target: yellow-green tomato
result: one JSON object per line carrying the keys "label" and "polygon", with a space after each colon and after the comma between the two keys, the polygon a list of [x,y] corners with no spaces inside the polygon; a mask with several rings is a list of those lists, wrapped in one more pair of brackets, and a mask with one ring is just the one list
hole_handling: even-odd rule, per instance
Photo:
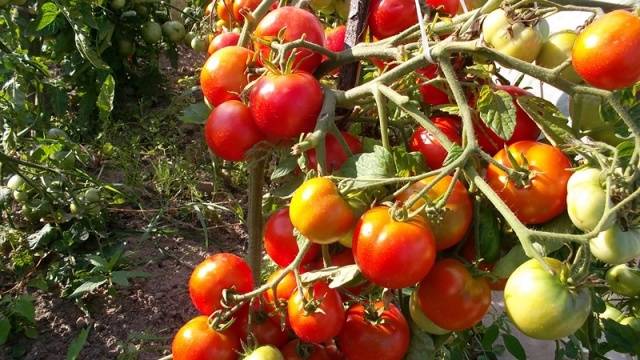
{"label": "yellow-green tomato", "polygon": [[149,44],[154,44],[158,42],[162,39],[162,29],[161,25],[153,21],[149,21],[144,24],[142,28],[142,36],[145,42]]}
{"label": "yellow-green tomato", "polygon": [[208,48],[208,42],[206,38],[202,36],[195,36],[191,41],[190,45],[194,51],[199,52],[206,52]]}
{"label": "yellow-green tomato", "polygon": [[632,297],[640,295],[640,269],[630,267],[625,264],[620,264],[609,269],[606,274],[605,279],[607,284],[613,292],[622,295]]}
{"label": "yellow-green tomato", "polygon": [[123,8],[126,4],[126,0],[112,0],[110,4],[110,7],[115,10],[119,10]]}
{"label": "yellow-green tomato", "polygon": [[560,273],[568,271],[563,263],[556,259],[550,258],[543,258],[554,273],[550,273],[542,264],[535,259],[531,259],[517,268],[507,281],[504,292],[505,304],[506,311],[516,327],[526,335],[536,339],[549,340],[559,339],[571,335],[579,329],[590,314],[591,306],[591,297],[588,288],[577,289],[571,288],[561,279]]}
{"label": "yellow-green tomato", "polygon": [[26,187],[26,183],[24,179],[19,175],[18,174],[14,174],[8,181],[7,183],[7,187],[12,190],[17,191],[22,190]]}
{"label": "yellow-green tomato", "polygon": [[169,41],[173,43],[177,43],[183,40],[186,34],[186,30],[184,26],[181,22],[177,21],[166,21],[162,26],[162,30],[164,35]]}
{"label": "yellow-green tomato", "polygon": [[[603,216],[607,200],[607,195],[600,182],[601,176],[601,170],[593,168],[586,168],[577,171],[571,176],[567,184],[567,212],[573,224],[582,231],[588,232],[594,229]],[[602,229],[606,229],[612,225],[611,221]]]}
{"label": "yellow-green tomato", "polygon": [[486,43],[500,53],[528,62],[533,62],[538,55],[542,46],[542,36],[537,29],[520,22],[511,22],[506,12],[502,9],[497,9],[490,13],[484,20],[482,28],[483,37]]}
{"label": "yellow-green tomato", "polygon": [[418,302],[418,297],[416,296],[416,292],[413,292],[410,297],[410,301],[409,305],[410,315],[415,324],[421,329],[426,332],[431,334],[438,335],[443,335],[451,332],[438,326],[429,319],[422,311]]}
{"label": "yellow-green tomato", "polygon": [[[572,47],[578,35],[573,31],[563,31],[552,35],[544,42],[536,60],[537,64],[546,68],[555,68],[571,57]],[[561,72],[560,76],[566,80],[578,83],[583,81],[575,71],[572,66],[568,66]]]}
{"label": "yellow-green tomato", "polygon": [[260,346],[242,359],[247,360],[284,360],[282,353],[276,348],[272,346]]}
{"label": "yellow-green tomato", "polygon": [[610,228],[598,234],[596,238],[590,240],[590,249],[592,254],[601,261],[611,264],[621,264],[640,256],[640,229],[631,229],[625,231],[617,224]]}

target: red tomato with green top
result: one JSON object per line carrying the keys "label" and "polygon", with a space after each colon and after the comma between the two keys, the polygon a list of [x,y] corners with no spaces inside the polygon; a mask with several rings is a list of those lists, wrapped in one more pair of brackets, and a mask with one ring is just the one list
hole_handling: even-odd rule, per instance
{"label": "red tomato with green top", "polygon": [[[417,127],[410,140],[409,147],[412,151],[417,151],[421,153],[427,165],[432,169],[437,169],[441,168],[448,154],[446,150],[435,136],[422,127]],[[450,141],[459,145],[461,144],[461,137],[460,133],[461,121],[459,117],[447,115],[441,115],[430,118],[433,124],[445,134]]]}
{"label": "red tomato with green top", "polygon": [[174,360],[235,360],[238,358],[237,351],[241,349],[239,338],[232,332],[225,331],[221,332],[216,331],[209,327],[208,316],[201,315],[194,318],[181,327],[176,334],[172,342],[172,355]]}
{"label": "red tomato with green top", "polygon": [[[301,295],[296,289],[288,301],[288,316],[291,327],[295,334],[303,341],[317,343],[325,342],[338,335],[344,323],[345,315],[341,297],[337,290],[329,288],[326,282],[320,281],[313,284],[310,289],[305,289]],[[306,306],[308,301],[312,301],[316,303],[313,310]]]}

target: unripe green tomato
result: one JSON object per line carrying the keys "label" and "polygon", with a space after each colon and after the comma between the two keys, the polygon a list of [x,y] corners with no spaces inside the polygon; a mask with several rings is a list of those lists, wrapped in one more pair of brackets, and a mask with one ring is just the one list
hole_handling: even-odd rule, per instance
{"label": "unripe green tomato", "polygon": [[520,22],[511,23],[505,11],[501,9],[497,9],[490,13],[485,19],[483,23],[482,32],[485,42],[499,52],[505,55],[511,56],[527,62],[533,62],[538,55],[542,46],[542,37],[540,33],[536,28],[528,26]]}
{"label": "unripe green tomato", "polygon": [[[603,216],[607,200],[607,196],[605,190],[598,186],[582,185],[571,189],[567,194],[567,211],[571,220],[576,227],[585,232],[590,232],[595,228]],[[611,217],[602,229],[604,230],[613,225],[614,219]]]}
{"label": "unripe green tomato", "polygon": [[197,34],[193,32],[188,32],[184,37],[184,39],[183,40],[186,46],[191,46],[191,43],[193,39],[197,36]]}
{"label": "unripe green tomato", "polygon": [[335,11],[340,18],[345,19],[348,17],[349,11],[349,2],[345,0],[336,0],[334,4],[335,10]]}
{"label": "unripe green tomato", "polygon": [[64,131],[58,128],[50,128],[47,132],[47,137],[49,138],[62,140],[67,139],[68,136],[67,135]]}
{"label": "unripe green tomato", "polygon": [[603,184],[602,173],[601,169],[593,168],[583,168],[573,173],[569,179],[567,183],[567,190],[570,191],[574,188],[585,185],[590,186],[595,186],[599,187]]}
{"label": "unripe green tomato", "polygon": [[144,41],[149,44],[154,44],[162,40],[162,29],[161,25],[153,21],[149,21],[144,24],[142,28],[142,36]]}
{"label": "unripe green tomato", "polygon": [[328,8],[328,7],[333,8],[333,0],[309,0],[309,5],[315,10],[319,10],[323,9]]}
{"label": "unripe green tomato", "polygon": [[7,183],[7,187],[14,191],[23,189],[26,187],[26,183],[23,178],[19,175],[18,174],[14,174],[8,181]]}
{"label": "unripe green tomato", "polygon": [[[550,36],[546,42],[544,42],[536,60],[537,64],[543,67],[551,69],[558,66],[571,57],[572,47],[578,35],[573,31],[563,31]],[[560,76],[566,80],[577,83],[583,82],[572,66],[568,66],[561,72]]]}
{"label": "unripe green tomato", "polygon": [[621,264],[640,256],[640,229],[631,229],[624,231],[617,223],[610,228],[598,234],[596,238],[590,240],[590,249],[592,254],[601,261],[611,264]]}
{"label": "unripe green tomato", "polygon": [[74,215],[78,215],[80,212],[80,208],[78,204],[74,202],[71,202],[70,207],[70,213]]}
{"label": "unripe green tomato", "polygon": [[149,14],[149,10],[145,5],[141,4],[136,4],[135,6],[135,10],[137,14],[143,17],[145,17]]}
{"label": "unripe green tomato", "polygon": [[118,51],[120,55],[128,57],[129,56],[133,55],[135,52],[135,45],[131,40],[127,39],[120,39],[118,42]]}
{"label": "unripe green tomato", "polygon": [[244,357],[244,360],[284,360],[282,353],[276,348],[272,346],[266,345],[268,346],[263,346],[259,347],[253,351],[248,355]]}
{"label": "unripe green tomato", "polygon": [[32,208],[33,217],[39,219],[48,215],[51,211],[51,206],[49,202],[43,199],[38,199],[40,200],[36,200],[31,204]]}
{"label": "unripe green tomato", "polygon": [[333,2],[327,6],[323,8],[315,10],[322,14],[327,15],[331,15],[336,12],[336,9]]}
{"label": "unripe green tomato", "polygon": [[626,317],[620,321],[620,324],[625,325],[627,325],[634,329],[636,332],[640,332],[640,319],[633,317]]}
{"label": "unripe green tomato", "polygon": [[26,4],[27,0],[11,0],[11,4],[19,6],[22,6]]}
{"label": "unripe green tomato", "polygon": [[174,43],[178,43],[183,40],[186,34],[186,30],[184,26],[181,22],[177,21],[166,21],[162,26],[162,31],[164,35],[170,42]]}
{"label": "unripe green tomato", "polygon": [[21,203],[24,203],[28,201],[29,199],[29,193],[24,191],[17,191],[17,190],[13,192],[13,198],[17,201]]}
{"label": "unripe green tomato", "polygon": [[442,335],[450,333],[450,330],[443,329],[431,321],[424,313],[421,309],[418,302],[418,298],[415,291],[411,295],[409,305],[410,315],[415,324],[421,329],[426,332],[431,334],[438,335]]}
{"label": "unripe green tomato", "polygon": [[640,295],[640,269],[630,267],[625,264],[622,264],[615,266],[608,270],[605,277],[607,284],[614,293],[630,297],[634,297]]}
{"label": "unripe green tomato", "polygon": [[190,45],[193,50],[197,52],[206,52],[208,48],[208,42],[206,38],[201,36],[195,36],[191,41]]}
{"label": "unripe green tomato", "polygon": [[110,7],[115,10],[119,10],[125,7],[126,3],[126,0],[112,0],[110,4]]}
{"label": "unripe green tomato", "polygon": [[87,189],[84,195],[84,198],[87,203],[95,203],[100,201],[100,193],[99,189],[93,188],[89,188],[91,189]]}
{"label": "unripe green tomato", "polygon": [[27,220],[32,221],[32,222],[37,220],[35,217],[31,208],[28,204],[23,204],[21,208],[21,212],[22,216],[26,218]]}

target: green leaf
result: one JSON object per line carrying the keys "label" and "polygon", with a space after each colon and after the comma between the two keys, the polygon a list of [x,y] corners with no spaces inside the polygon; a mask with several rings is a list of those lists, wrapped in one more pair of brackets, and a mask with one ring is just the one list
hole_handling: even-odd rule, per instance
{"label": "green leaf", "polygon": [[113,109],[113,104],[115,92],[115,81],[112,75],[108,75],[103,82],[97,100],[96,104],[100,111],[102,118],[106,117],[106,115],[110,114]]}
{"label": "green leaf", "polygon": [[27,241],[30,249],[35,249],[44,246],[56,238],[58,234],[58,229],[49,224],[45,224],[38,232],[32,234],[27,237]]}
{"label": "green leaf", "polygon": [[634,152],[635,145],[633,140],[625,140],[616,146],[616,149],[621,163],[627,165]]}
{"label": "green leaf", "polygon": [[182,122],[190,124],[204,124],[206,121],[211,111],[211,109],[203,102],[197,102],[199,103],[191,104],[185,108],[180,116],[178,117]]}
{"label": "green leaf", "polygon": [[349,265],[340,267],[338,271],[331,276],[332,280],[329,284],[329,288],[337,288],[342,286],[356,279],[359,275],[360,271],[357,265],[353,264],[354,265]]}
{"label": "green leaf", "polygon": [[521,96],[517,98],[517,102],[526,113],[537,123],[548,140],[555,146],[573,143],[577,141],[575,133],[568,125],[568,119],[561,113],[559,109],[547,100],[533,96]]}
{"label": "green leaf", "polygon": [[435,359],[436,351],[433,341],[430,335],[420,329],[411,321],[411,336],[409,348],[404,360],[428,360]]}
{"label": "green leaf", "polygon": [[488,351],[492,351],[493,345],[497,339],[499,334],[499,329],[498,325],[494,323],[486,329],[481,340],[481,344],[484,350]]}
{"label": "green leaf", "polygon": [[68,349],[66,359],[69,360],[76,360],[78,357],[81,351],[85,345],[90,331],[90,326],[81,330],[77,337],[72,341]]}
{"label": "green leaf", "polygon": [[476,240],[476,246],[478,257],[489,262],[495,262],[498,258],[500,254],[500,243],[501,235],[500,226],[498,222],[498,216],[494,208],[487,201],[483,201],[475,206],[481,206],[479,213],[478,224],[478,236]]}
{"label": "green leaf", "polygon": [[112,282],[118,285],[123,287],[127,287],[130,285],[129,280],[130,278],[139,277],[148,277],[149,275],[148,273],[136,271],[112,271],[111,276]]}
{"label": "green leaf", "polygon": [[501,90],[496,91],[488,86],[483,86],[480,91],[477,106],[480,116],[483,121],[496,135],[505,140],[510,139],[514,131],[516,123],[516,108],[513,102],[511,95],[505,91]]}
{"label": "green leaf", "polygon": [[98,255],[90,254],[86,256],[87,260],[95,267],[101,270],[108,270],[108,265],[107,260],[100,256]]}
{"label": "green leaf", "polygon": [[426,171],[425,163],[422,154],[418,152],[407,152],[402,148],[398,147],[393,149],[393,154],[395,166],[396,168],[395,175],[401,177],[405,177],[415,175],[422,173]]}
{"label": "green leaf", "polygon": [[38,21],[36,30],[39,31],[43,29],[53,22],[57,17],[59,15],[60,11],[56,4],[51,2],[48,2],[43,4],[40,8],[40,16]]}
{"label": "green leaf", "polygon": [[290,156],[286,156],[281,159],[274,170],[271,175],[271,180],[275,180],[283,177],[291,173],[296,169],[298,165],[296,157]]}
{"label": "green leaf", "polygon": [[502,334],[502,338],[506,348],[516,359],[521,360],[525,360],[527,359],[525,351],[518,339],[512,335],[506,334]]}
{"label": "green leaf", "polygon": [[2,345],[7,341],[11,328],[11,322],[5,317],[1,314],[0,315],[0,345]]}
{"label": "green leaf", "polygon": [[30,323],[35,323],[35,307],[33,303],[33,298],[28,295],[23,295],[14,300],[12,308],[13,313]]}
{"label": "green leaf", "polygon": [[632,327],[619,324],[615,321],[610,319],[602,319],[604,330],[606,340],[613,350],[624,353],[640,353],[640,333],[635,331]]}
{"label": "green leaf", "polygon": [[390,177],[394,175],[395,171],[393,155],[382,146],[374,145],[374,152],[358,154],[349,158],[345,164],[339,171],[342,176],[355,178],[360,177],[372,178],[374,179]]}
{"label": "green leaf", "polygon": [[522,246],[518,244],[513,247],[510,251],[497,261],[491,273],[495,275],[500,278],[506,278],[510,276],[517,267],[529,259],[524,250]]}
{"label": "green leaf", "polygon": [[91,293],[101,286],[103,284],[107,282],[107,278],[103,278],[105,279],[99,280],[95,279],[88,281],[85,282],[76,288],[69,296],[71,298],[79,297],[85,294]]}

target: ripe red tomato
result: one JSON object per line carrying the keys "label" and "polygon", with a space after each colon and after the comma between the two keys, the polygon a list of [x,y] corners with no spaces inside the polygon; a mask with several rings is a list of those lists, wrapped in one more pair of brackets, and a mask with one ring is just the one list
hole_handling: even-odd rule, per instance
{"label": "ripe red tomato", "polygon": [[178,360],[236,360],[238,356],[236,352],[240,350],[240,342],[238,337],[232,332],[217,332],[209,327],[207,316],[202,315],[194,318],[181,327],[175,336],[172,343],[172,351],[173,359]]}
{"label": "ripe red tomato", "polygon": [[[336,336],[340,331],[344,323],[345,317],[345,312],[342,303],[341,297],[337,290],[329,288],[325,282],[320,281],[313,284],[310,289],[305,289],[301,295],[296,289],[288,302],[288,316],[291,327],[294,332],[302,341],[318,343],[327,341]],[[306,302],[313,301],[317,307],[313,310],[305,309]]]}
{"label": "ripe red tomato", "polygon": [[246,152],[250,150],[254,145],[264,138],[256,126],[251,115],[249,108],[241,102],[236,100],[231,100],[221,104],[212,111],[209,116],[205,125],[204,134],[207,145],[212,152],[223,159],[231,161],[241,161],[245,159]]}
{"label": "ripe red tomato", "polygon": [[212,56],[210,56],[203,67],[200,77],[200,82],[203,93],[208,102],[213,106],[217,106],[225,101],[234,100],[240,100],[239,95],[249,81],[246,73],[247,65],[253,56],[253,52],[243,47],[235,46],[229,46],[215,52]]}
{"label": "ripe red tomato", "polygon": [[[281,267],[285,267],[291,263],[295,258],[299,250],[296,238],[293,232],[294,228],[289,216],[289,208],[287,207],[277,211],[270,216],[265,225],[264,234],[264,247],[266,252],[273,261]],[[317,256],[320,250],[319,245],[313,244],[307,252],[302,260],[301,265],[307,264],[313,261]]]}
{"label": "ripe red tomato", "polygon": [[324,46],[329,50],[335,52],[339,52],[345,49],[345,45],[344,41],[345,39],[346,29],[346,25],[340,25],[333,28],[329,28],[325,29],[325,41]]}
{"label": "ripe red tomato", "polygon": [[[437,249],[439,251],[449,248],[460,242],[464,237],[471,224],[473,213],[473,208],[471,200],[464,185],[458,180],[454,186],[452,191],[443,209],[440,219],[429,219],[429,224],[435,238]],[[438,201],[446,192],[454,177],[447,175],[430,188],[423,197],[413,205],[412,209],[417,209],[424,205],[425,201],[434,202]],[[429,185],[437,176],[432,176],[415,183],[398,195],[396,199],[405,203],[414,194],[419,192],[425,187]]]}
{"label": "ripe red tomato", "polygon": [[[284,6],[269,13],[259,22],[254,32],[254,36],[265,41],[271,41],[275,39],[284,28],[282,42],[290,42],[299,39],[303,37],[307,41],[323,46],[325,38],[323,27],[321,23],[316,16],[309,12],[300,8],[289,6]],[[300,48],[295,50],[296,52],[293,64],[294,69],[311,73],[317,68],[322,59],[322,55],[314,52],[308,49]],[[263,58],[268,59],[271,49],[257,40],[254,44],[256,51],[261,51]]]}
{"label": "ripe red tomato", "polygon": [[441,12],[451,16],[455,16],[459,10],[460,4],[459,0],[426,0],[426,3],[431,7]]}
{"label": "ripe red tomato", "polygon": [[[436,138],[422,127],[417,127],[410,140],[409,147],[412,151],[417,151],[422,153],[425,162],[429,168],[434,169],[441,168],[447,155],[447,151]],[[459,117],[447,115],[433,116],[431,120],[447,137],[451,142],[461,145],[460,125],[461,121]]]}
{"label": "ripe red tomato", "polygon": [[389,303],[389,308],[385,309],[382,300],[370,305],[373,309],[368,309],[362,304],[354,304],[348,309],[345,323],[336,341],[339,347],[349,360],[368,360],[372,359],[383,360],[402,360],[408,349],[410,336],[408,323],[397,306]]}
{"label": "ripe red tomato", "polygon": [[216,0],[216,12],[219,20],[224,21],[227,25],[231,25],[232,21],[236,20],[233,14],[233,0]]}
{"label": "ripe red tomato", "polygon": [[604,15],[585,28],[578,36],[574,44],[572,52],[572,64],[577,73],[587,82],[596,87],[611,90],[621,89],[632,85],[640,80],[640,67],[637,62],[640,57],[640,18],[627,11],[617,10]]}
{"label": "ripe red tomato", "polygon": [[305,132],[309,132],[314,129],[323,101],[323,96],[320,84],[312,75],[304,72],[295,72],[290,74],[269,74],[259,79],[251,90],[249,98],[251,112],[259,129],[272,141],[294,138]]}
{"label": "ripe red tomato", "polygon": [[421,69],[415,71],[420,75],[418,78],[418,84],[422,84],[419,88],[419,91],[422,97],[424,103],[430,105],[440,105],[450,103],[449,95],[438,87],[434,85],[429,84],[423,84],[424,83],[428,81],[437,77],[438,69],[437,65],[433,64]]}
{"label": "ripe red tomato", "polygon": [[397,34],[418,22],[414,0],[373,0],[370,6],[368,23],[371,34],[378,39],[383,39]]}
{"label": "ripe red tomato", "polygon": [[290,219],[296,229],[314,243],[325,244],[336,242],[353,229],[356,219],[353,210],[347,201],[341,196],[336,185],[326,177],[317,177],[306,181],[296,189],[292,197],[290,208]]}
{"label": "ripe red tomato", "polygon": [[285,345],[289,340],[289,332],[288,328],[282,329],[279,315],[270,316],[263,312],[254,313],[251,332],[254,335],[258,345],[271,345],[275,347],[280,347]]}
{"label": "ripe red tomato", "polygon": [[365,212],[358,221],[354,231],[352,251],[357,264],[365,277],[377,285],[389,288],[403,288],[413,285],[422,279],[429,271],[433,265],[436,253],[436,244],[432,233],[427,222],[420,215],[406,222],[396,221],[392,218],[388,207],[379,206]]}
{"label": "ripe red tomato", "polygon": [[[517,162],[518,166],[525,166],[524,157],[532,178],[529,185],[524,187],[518,187],[516,183],[508,177],[506,173],[491,163],[487,169],[486,179],[489,184],[524,224],[540,224],[550,220],[566,210],[567,184],[570,174],[571,162],[559,149],[547,144],[530,141],[522,141],[510,145],[508,149]],[[508,168],[513,168],[509,161],[505,151],[501,150],[494,156],[495,160]]]}
{"label": "ripe red tomato", "polygon": [[298,339],[294,339],[288,343],[282,348],[280,349],[285,360],[331,360],[324,346],[319,345],[317,344],[303,343]]}
{"label": "ripe red tomato", "polygon": [[209,44],[208,49],[208,55],[210,56],[218,50],[226,47],[233,46],[237,45],[240,36],[239,33],[233,32],[222,32],[214,37]]}
{"label": "ripe red tomato", "polygon": [[191,299],[195,307],[204,315],[208,315],[221,308],[222,292],[225,289],[232,289],[237,293],[244,293],[253,290],[254,281],[251,269],[247,263],[241,258],[233,254],[227,253],[219,253],[208,257],[194,269],[189,280],[189,291]]}
{"label": "ripe red tomato", "polygon": [[[325,138],[325,154],[326,171],[329,173],[339,169],[346,161],[348,157],[338,139],[332,134],[327,134]],[[346,132],[342,132],[343,137],[349,148],[354,155],[362,151],[362,144],[358,138]],[[316,154],[315,148],[306,152],[308,163],[308,167],[311,169],[316,169],[317,165]]]}
{"label": "ripe red tomato", "polygon": [[[276,293],[275,295],[271,288],[264,293],[265,304],[268,311],[274,311],[275,309],[276,296],[279,301],[287,302],[295,290],[297,285],[296,282],[295,277],[293,272],[288,272],[285,276],[278,284],[276,289]],[[278,269],[268,278],[267,283],[271,282],[282,273],[283,269]]]}
{"label": "ripe red tomato", "polygon": [[514,86],[496,86],[496,90],[504,90],[512,96],[513,102],[516,107],[516,124],[512,136],[507,140],[502,139],[496,134],[479,119],[474,122],[474,128],[479,146],[486,152],[492,155],[503,149],[505,144],[510,145],[516,142],[526,140],[535,141],[540,135],[540,130],[531,118],[516,102],[517,97],[522,96],[531,96],[532,94],[524,90]]}
{"label": "ripe red tomato", "polygon": [[417,292],[419,306],[427,317],[440,327],[449,330],[458,331],[470,328],[482,319],[486,313],[491,302],[491,291],[485,278],[473,278],[463,264],[457,260],[448,258],[438,261],[430,272],[420,283]]}

